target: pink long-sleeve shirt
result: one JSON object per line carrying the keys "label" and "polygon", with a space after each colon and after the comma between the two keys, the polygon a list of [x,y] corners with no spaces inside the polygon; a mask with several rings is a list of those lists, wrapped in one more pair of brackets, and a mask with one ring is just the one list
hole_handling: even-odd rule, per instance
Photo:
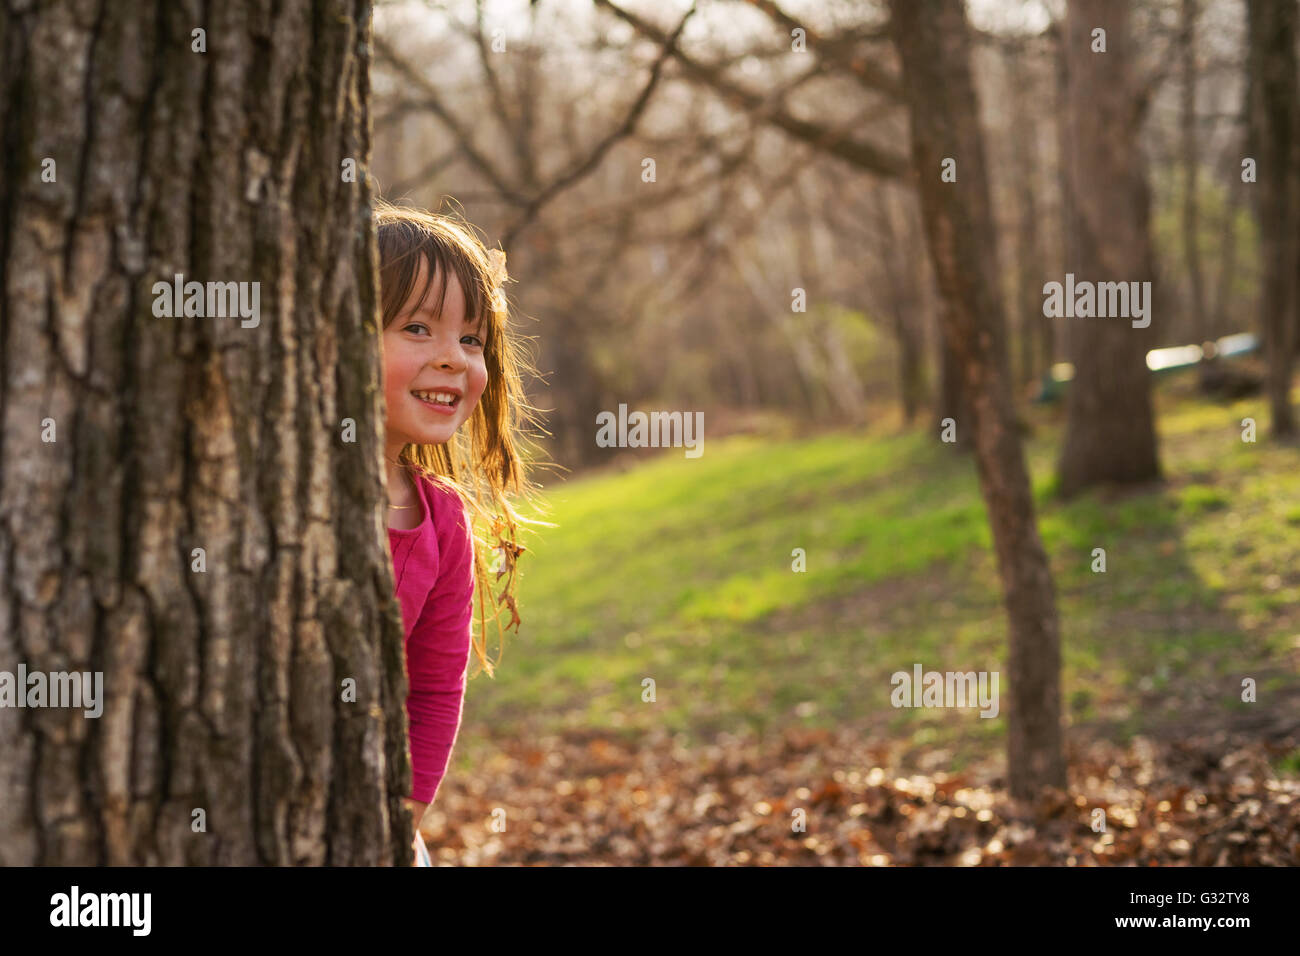
{"label": "pink long-sleeve shirt", "polygon": [[470,640],[474,583],[472,539],[464,506],[456,494],[418,475],[415,479],[422,514],[421,524],[409,530],[388,528],[396,588],[403,621],[409,685],[407,707],[413,783],[411,799],[431,804],[443,777],[461,722]]}

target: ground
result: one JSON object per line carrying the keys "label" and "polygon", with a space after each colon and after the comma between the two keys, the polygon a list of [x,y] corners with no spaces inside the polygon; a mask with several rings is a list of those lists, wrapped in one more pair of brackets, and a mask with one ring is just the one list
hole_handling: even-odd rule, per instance
{"label": "ground", "polygon": [[[499,674],[470,681],[460,741],[425,830],[443,862],[886,863],[1300,862],[1296,801],[1300,788],[1300,451],[1267,441],[1267,412],[1257,398],[1224,405],[1202,401],[1176,380],[1156,393],[1164,482],[1140,489],[1057,500],[1052,471],[1060,436],[1059,410],[1032,409],[1027,447],[1044,542],[1053,564],[1062,626],[1063,697],[1070,765],[1070,790],[1037,807],[1016,806],[1004,797],[1006,715],[982,719],[974,710],[894,709],[889,675],[919,663],[927,670],[1000,670],[1006,699],[1005,617],[973,461],[894,421],[858,431],[799,436],[766,434],[711,440],[700,460],[671,451],[548,488],[549,527],[527,540],[521,591],[522,633],[509,636]],[[1261,441],[1244,443],[1241,421],[1256,418]],[[1106,549],[1106,572],[1094,572],[1094,548]],[[806,552],[806,572],[791,570],[796,547]],[[1241,701],[1246,678],[1256,682],[1256,702]],[[491,830],[497,808],[504,810],[505,833]],[[1106,813],[1106,832],[1096,832],[1095,807]],[[805,831],[792,830],[798,809],[806,812]]]}

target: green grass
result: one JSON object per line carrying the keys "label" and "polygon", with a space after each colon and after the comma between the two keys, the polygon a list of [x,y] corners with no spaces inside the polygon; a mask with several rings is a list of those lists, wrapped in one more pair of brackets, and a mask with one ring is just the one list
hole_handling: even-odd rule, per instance
{"label": "green grass", "polygon": [[[592,475],[547,489],[551,527],[533,533],[521,568],[522,634],[510,637],[498,677],[470,683],[462,748],[489,734],[534,734],[574,727],[634,730],[656,726],[689,735],[728,730],[852,724],[873,733],[910,735],[917,744],[955,746],[959,763],[969,753],[1002,746],[1008,697],[1005,614],[974,464],[921,433],[888,434],[879,431],[779,440],[750,437],[710,441],[699,460],[671,451],[623,473]],[[1287,672],[1300,599],[1300,469],[1296,449],[1241,442],[1239,422],[1247,414],[1266,424],[1262,403],[1206,404],[1163,390],[1157,395],[1165,485],[1139,494],[1093,493],[1063,504],[1054,495],[1059,413],[1034,410],[1035,436],[1026,443],[1044,544],[1052,562],[1061,621],[1066,719],[1078,723],[1100,721],[1129,734],[1155,723],[1231,711],[1242,677]],[[998,670],[1003,704],[998,718],[982,719],[973,711],[892,708],[890,674],[916,663],[935,670]],[[792,571],[793,549],[804,549],[807,571]],[[656,701],[642,702],[644,679],[655,681]],[[1095,548],[1105,549],[1106,571],[1093,572]]]}
{"label": "green grass", "polygon": [[1275,772],[1280,776],[1296,777],[1300,775],[1300,749],[1289,753],[1274,763]]}

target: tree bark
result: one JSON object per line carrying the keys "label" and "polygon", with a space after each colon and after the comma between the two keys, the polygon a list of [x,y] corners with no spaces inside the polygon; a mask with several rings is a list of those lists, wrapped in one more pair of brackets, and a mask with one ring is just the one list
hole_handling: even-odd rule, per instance
{"label": "tree bark", "polygon": [[[944,301],[943,333],[961,367],[971,410],[977,468],[992,530],[1009,620],[1008,771],[1012,796],[1031,799],[1044,786],[1066,787],[1060,716],[1060,645],[1054,587],[1045,551],[1038,534],[1029,477],[1018,433],[1010,388],[1004,314],[998,286],[997,254],[984,147],[971,71],[969,30],[961,0],[893,0],[891,28],[901,57],[911,120],[911,144],[929,247]],[[944,157],[956,158],[958,175],[956,183],[942,183],[939,172]]]}
{"label": "tree bark", "polygon": [[1201,266],[1199,245],[1200,233],[1197,187],[1199,159],[1197,147],[1196,97],[1197,80],[1195,26],[1198,13],[1196,0],[1182,0],[1180,12],[1180,39],[1182,70],[1180,121],[1182,164],[1185,172],[1182,219],[1183,244],[1191,295],[1191,341],[1201,345],[1211,337],[1208,321],[1203,273]]}
{"label": "tree bark", "polygon": [[[360,0],[262,0],[143,4],[76,2],[0,6],[0,119],[4,188],[0,202],[0,442],[0,670],[103,672],[101,717],[76,708],[0,709],[0,865],[407,864],[411,857],[402,631],[384,532],[376,251],[368,185],[370,9]],[[231,282],[257,284],[260,313],[160,318],[159,284],[179,274],[188,282]],[[355,160],[358,181],[344,182],[343,160]],[[356,681],[355,703],[344,701],[344,680]],[[46,157],[55,160],[54,181],[42,181]],[[195,29],[205,30],[206,52],[195,51]]]}
{"label": "tree bark", "polygon": [[[1068,140],[1063,151],[1074,221],[1075,243],[1068,243],[1067,268],[1079,282],[1151,282],[1154,291],[1154,259],[1148,227],[1150,196],[1140,145],[1140,100],[1133,62],[1136,55],[1129,32],[1129,0],[1069,0],[1064,53],[1068,61]],[[1160,478],[1151,394],[1151,377],[1144,358],[1156,339],[1156,318],[1145,328],[1136,328],[1124,317],[1065,318],[1069,355],[1075,371],[1067,391],[1065,440],[1059,466],[1061,495],[1068,497],[1102,482],[1141,483]],[[1092,31],[1099,28],[1106,30],[1106,52],[1092,52]]]}
{"label": "tree bark", "polygon": [[1296,125],[1297,65],[1296,61],[1297,5],[1294,1],[1248,4],[1249,63],[1253,75],[1252,152],[1257,161],[1257,194],[1263,264],[1263,290],[1259,301],[1267,372],[1266,388],[1273,438],[1290,438],[1296,434],[1296,423],[1289,397],[1297,329],[1298,288],[1300,205],[1293,166],[1300,154]]}
{"label": "tree bark", "polygon": [[[1211,319],[1212,325],[1209,338],[1214,339],[1225,333],[1236,331],[1231,303],[1233,297],[1232,290],[1236,275],[1237,245],[1236,241],[1237,219],[1241,203],[1242,190],[1249,187],[1237,181],[1228,181],[1220,224],[1220,266],[1216,280]],[[1234,163],[1228,173],[1235,179],[1240,176],[1240,166]]]}
{"label": "tree bark", "polygon": [[[1055,58],[1054,120],[1057,144],[1057,158],[1056,179],[1060,202],[1061,276],[1072,267],[1078,257],[1077,211],[1074,206],[1070,177],[1069,159],[1073,146],[1068,118],[1070,95],[1070,77],[1066,30],[1062,22],[1054,21],[1049,30],[1052,36]],[[1058,325],[1063,320],[1043,315],[1044,330],[1053,343],[1052,358],[1057,354],[1056,343],[1066,339]],[[1052,366],[1050,359],[1045,367],[1050,370]]]}
{"label": "tree bark", "polygon": [[898,350],[898,372],[900,399],[905,423],[911,424],[925,398],[924,372],[921,337],[918,321],[920,301],[917,285],[920,271],[914,257],[913,230],[906,214],[897,225],[895,207],[883,186],[877,186],[873,191],[873,208],[882,234],[876,250],[884,278],[892,328]]}
{"label": "tree bark", "polygon": [[1041,290],[1044,281],[1045,267],[1039,230],[1041,210],[1035,186],[1041,159],[1038,144],[1038,123],[1029,94],[1032,84],[1029,72],[1022,61],[1030,55],[1028,44],[1022,44],[1007,55],[1008,80],[1012,88],[1013,104],[1012,132],[1016,145],[1011,151],[1018,203],[1015,249],[1016,269],[1016,292],[1015,309],[1020,336],[1020,367],[1017,384],[1038,381],[1041,372],[1050,367],[1053,349],[1051,320],[1043,316]]}
{"label": "tree bark", "polygon": [[973,421],[974,415],[966,392],[964,364],[964,359],[956,350],[952,340],[944,331],[949,321],[944,314],[950,308],[947,300],[941,295],[939,305],[940,329],[935,341],[938,354],[939,376],[939,388],[937,398],[935,432],[936,436],[943,434],[945,419],[952,419],[956,424],[955,442],[951,446],[956,451],[969,454],[974,448]]}

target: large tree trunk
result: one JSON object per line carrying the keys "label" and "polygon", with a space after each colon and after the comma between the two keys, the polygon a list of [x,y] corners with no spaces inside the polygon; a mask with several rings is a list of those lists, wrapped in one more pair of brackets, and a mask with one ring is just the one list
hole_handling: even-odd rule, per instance
{"label": "large tree trunk", "polygon": [[[1010,389],[1004,315],[998,287],[997,257],[984,148],[970,66],[969,35],[961,0],[893,0],[891,25],[901,58],[910,113],[912,150],[929,246],[943,298],[943,332],[963,372],[973,420],[975,451],[982,493],[988,510],[1009,618],[1009,777],[1012,796],[1029,799],[1045,785],[1066,787],[1060,716],[1060,654],[1057,609],[1049,564],[1037,530],[1029,477],[1020,443]],[[944,156],[957,159],[958,182],[942,183],[939,170]]]}
{"label": "large tree trunk", "polygon": [[1253,76],[1252,153],[1257,161],[1257,193],[1263,263],[1263,293],[1260,300],[1265,355],[1268,369],[1266,386],[1274,438],[1295,436],[1296,424],[1289,397],[1297,329],[1297,280],[1300,204],[1293,165],[1300,150],[1296,141],[1296,58],[1297,4],[1291,0],[1248,4],[1249,65]]}
{"label": "large tree trunk", "polygon": [[[217,4],[79,2],[0,6],[3,198],[0,202],[0,350],[3,433],[0,475],[0,671],[103,672],[102,717],[86,717],[81,708],[0,709],[0,864],[408,864],[410,832],[402,635],[384,532],[375,243],[367,181],[370,5],[356,0],[233,0]],[[259,282],[260,316],[167,317],[154,283]],[[359,182],[344,182],[343,160],[355,160]],[[193,50],[195,29],[205,29],[206,53]],[[46,157],[56,161],[54,182],[41,179]],[[355,703],[342,696],[348,679],[355,681]]]}
{"label": "large tree trunk", "polygon": [[[1129,32],[1130,0],[1069,0],[1064,54],[1068,60],[1068,139],[1064,153],[1074,216],[1075,239],[1066,266],[1079,282],[1154,282],[1154,260],[1148,226],[1150,197],[1140,145],[1140,99],[1133,64],[1136,55]],[[1059,467],[1061,494],[1067,497],[1101,482],[1141,483],[1160,477],[1149,373],[1144,356],[1156,341],[1154,318],[1147,328],[1134,328],[1128,318],[1065,318],[1069,353],[1075,374],[1068,388],[1065,439]],[[1106,30],[1106,52],[1092,52],[1092,30]]]}

